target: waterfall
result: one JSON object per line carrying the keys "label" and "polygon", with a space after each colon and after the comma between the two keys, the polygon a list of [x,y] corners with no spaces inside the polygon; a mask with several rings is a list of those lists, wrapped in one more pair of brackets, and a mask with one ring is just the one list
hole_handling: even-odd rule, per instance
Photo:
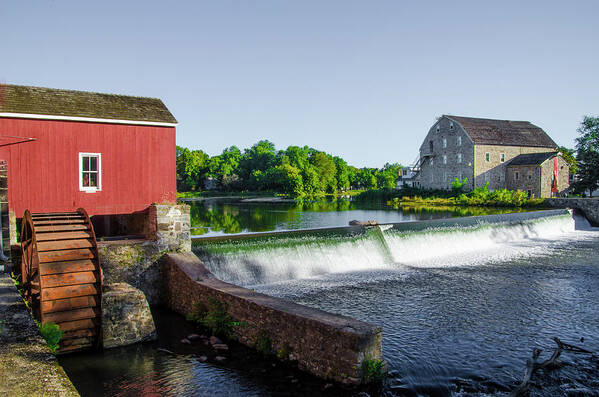
{"label": "waterfall", "polygon": [[195,240],[194,251],[211,271],[222,280],[246,286],[313,277],[330,273],[340,273],[422,267],[475,265],[492,259],[534,254],[551,242],[575,229],[575,221],[568,211],[546,211],[545,213],[513,214],[499,216],[460,218],[438,221],[412,222],[369,228],[360,233],[341,235],[334,234],[302,235],[282,233],[264,238],[242,239],[202,243]]}

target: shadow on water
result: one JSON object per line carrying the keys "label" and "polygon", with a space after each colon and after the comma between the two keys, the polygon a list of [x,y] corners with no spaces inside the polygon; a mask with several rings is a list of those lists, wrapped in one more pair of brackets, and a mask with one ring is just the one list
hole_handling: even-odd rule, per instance
{"label": "shadow on water", "polygon": [[[224,362],[216,362],[217,353],[201,339],[189,345],[180,342],[189,335],[202,332],[181,316],[159,307],[153,307],[152,312],[157,326],[158,340],[141,344],[107,350],[97,353],[82,353],[60,356],[59,361],[82,397],[107,396],[311,396],[344,396],[358,393],[323,381],[303,372],[292,366],[261,355],[240,344],[228,341],[229,351],[217,354],[227,358]],[[202,356],[208,358],[204,363]]]}

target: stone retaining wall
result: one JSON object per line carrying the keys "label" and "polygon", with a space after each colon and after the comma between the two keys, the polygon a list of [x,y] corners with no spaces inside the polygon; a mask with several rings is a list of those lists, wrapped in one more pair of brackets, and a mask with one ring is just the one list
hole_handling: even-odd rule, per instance
{"label": "stone retaining wall", "polygon": [[545,200],[549,206],[559,208],[570,208],[579,210],[583,212],[590,223],[594,226],[599,226],[599,198],[553,198]]}
{"label": "stone retaining wall", "polygon": [[310,372],[320,377],[350,384],[360,384],[360,370],[363,359],[382,359],[382,331],[380,327],[347,317],[333,314],[262,294],[218,280],[206,269],[198,258],[190,252],[182,254],[166,254],[163,259],[163,273],[165,285],[165,300],[169,308],[176,312],[185,315],[192,311],[194,303],[198,301],[209,307],[211,298],[225,304],[229,315],[235,320],[234,332],[239,341],[253,348],[267,339],[272,346],[272,353],[290,360],[297,361],[299,368]]}

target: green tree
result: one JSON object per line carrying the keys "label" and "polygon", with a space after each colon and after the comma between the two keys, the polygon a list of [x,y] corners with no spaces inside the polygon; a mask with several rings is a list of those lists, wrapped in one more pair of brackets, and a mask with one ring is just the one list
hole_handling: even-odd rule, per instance
{"label": "green tree", "polygon": [[189,150],[189,149],[177,146],[176,161],[178,190],[185,191],[202,189],[203,177],[208,168],[208,164],[209,156],[200,150]]}
{"label": "green tree", "polygon": [[321,190],[329,193],[333,193],[337,191],[337,182],[335,177],[336,173],[336,169],[335,164],[331,156],[329,156],[322,152],[314,152],[310,157],[310,163],[315,167],[317,172],[320,176],[321,182]]}
{"label": "green tree", "polygon": [[576,153],[574,149],[570,149],[563,146],[559,147],[558,148],[558,152],[560,152],[565,161],[568,163],[570,172],[571,175],[577,174],[578,170],[578,163],[575,157]]}
{"label": "green tree", "polygon": [[255,144],[250,149],[246,149],[239,162],[239,173],[242,179],[248,183],[247,189],[255,187],[259,188],[263,180],[262,178],[265,171],[274,166],[276,166],[276,152],[274,144],[267,140],[262,140]]}
{"label": "green tree", "polygon": [[347,164],[342,158],[335,156],[333,159],[335,165],[336,171],[335,176],[337,183],[337,190],[342,191],[347,190],[350,186],[350,169]]}
{"label": "green tree", "polygon": [[584,190],[589,189],[591,196],[594,190],[599,189],[599,117],[584,116],[583,120],[577,131],[581,134],[576,140],[576,155],[578,162],[578,174],[577,189]]}

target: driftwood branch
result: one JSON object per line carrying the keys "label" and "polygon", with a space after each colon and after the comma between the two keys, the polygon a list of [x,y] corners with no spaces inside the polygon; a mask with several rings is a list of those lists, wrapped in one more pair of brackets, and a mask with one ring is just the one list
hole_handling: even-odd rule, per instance
{"label": "driftwood branch", "polygon": [[517,397],[525,395],[530,385],[530,381],[534,373],[539,369],[558,365],[558,359],[564,350],[575,352],[593,354],[590,351],[573,345],[562,342],[559,338],[555,337],[553,339],[557,346],[550,358],[540,363],[537,361],[542,350],[537,348],[533,349],[532,358],[528,360],[522,382],[521,382],[519,386],[510,393],[509,397]]}

